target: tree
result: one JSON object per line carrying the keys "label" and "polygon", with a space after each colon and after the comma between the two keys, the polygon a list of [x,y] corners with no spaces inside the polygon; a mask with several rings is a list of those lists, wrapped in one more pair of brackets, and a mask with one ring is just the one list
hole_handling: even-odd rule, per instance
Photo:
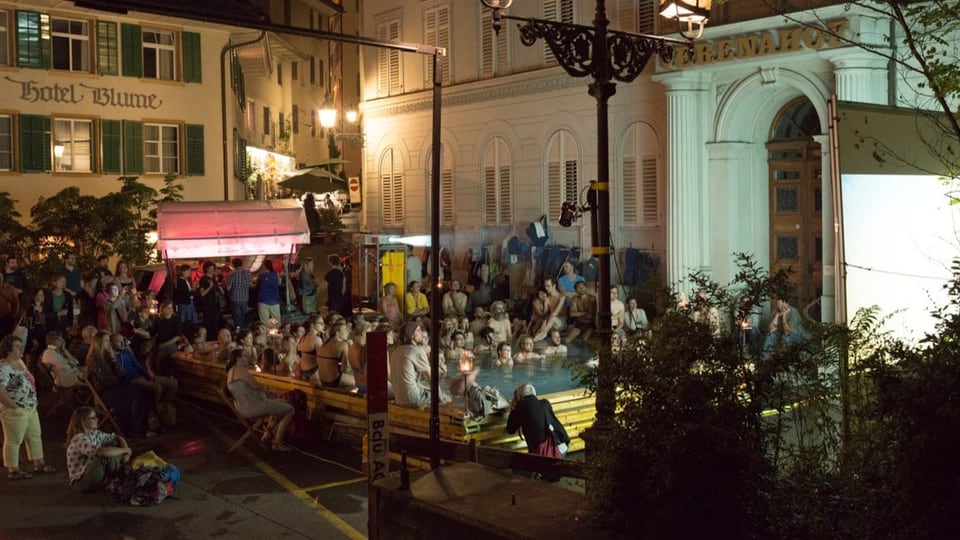
{"label": "tree", "polygon": [[17,200],[12,199],[9,192],[0,192],[0,246],[4,246],[2,256],[14,255],[19,257],[25,246],[25,243],[28,236],[28,229],[21,224],[19,220],[21,215],[16,209]]}

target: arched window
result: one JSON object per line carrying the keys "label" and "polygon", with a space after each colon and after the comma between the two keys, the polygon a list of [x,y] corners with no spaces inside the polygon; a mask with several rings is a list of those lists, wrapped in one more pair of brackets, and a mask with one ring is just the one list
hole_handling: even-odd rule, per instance
{"label": "arched window", "polygon": [[503,226],[510,225],[512,221],[512,197],[513,193],[512,178],[512,162],[508,144],[503,137],[495,137],[487,147],[481,169],[484,173],[482,182],[483,188],[483,221],[485,226]]}
{"label": "arched window", "polygon": [[579,147],[572,133],[567,130],[558,130],[549,140],[547,147],[547,166],[546,187],[545,191],[548,195],[547,201],[548,211],[553,212],[558,211],[563,202],[580,202],[580,152]]}
{"label": "arched window", "polygon": [[621,148],[622,216],[622,225],[627,226],[661,226],[661,192],[659,176],[660,153],[657,138],[652,128],[646,124],[634,123],[628,129]]}

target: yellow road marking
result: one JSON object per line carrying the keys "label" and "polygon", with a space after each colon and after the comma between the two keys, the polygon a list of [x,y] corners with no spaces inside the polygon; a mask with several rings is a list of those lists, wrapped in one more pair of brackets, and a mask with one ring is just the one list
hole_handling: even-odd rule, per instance
{"label": "yellow road marking", "polygon": [[297,491],[304,492],[318,491],[320,490],[363,482],[367,481],[367,477],[361,477],[352,479],[334,482],[313,486],[301,488],[298,488]]}
{"label": "yellow road marking", "polygon": [[[312,508],[324,519],[349,538],[355,540],[366,540],[367,536],[361,533],[309,495],[274,468],[244,448],[240,448],[237,452],[253,463],[260,471],[290,493]],[[219,429],[210,425],[210,431],[228,445],[232,445],[234,441]]]}

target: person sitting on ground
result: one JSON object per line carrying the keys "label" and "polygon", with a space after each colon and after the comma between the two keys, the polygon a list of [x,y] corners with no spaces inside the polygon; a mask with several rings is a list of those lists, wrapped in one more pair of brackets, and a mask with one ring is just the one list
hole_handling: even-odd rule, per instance
{"label": "person sitting on ground", "polygon": [[449,282],[449,289],[442,298],[442,309],[444,317],[449,317],[458,318],[466,316],[468,303],[468,296],[461,290],[462,284],[459,279],[454,279]]}
{"label": "person sitting on ground", "polygon": [[507,342],[500,342],[496,348],[496,355],[493,360],[493,366],[499,367],[513,366],[512,351],[511,345]]}
{"label": "person sitting on ground", "polygon": [[526,332],[532,336],[536,336],[548,319],[551,311],[548,293],[544,287],[537,289],[536,294],[531,302],[530,314],[530,318],[527,325]]}
{"label": "person sitting on ground", "polygon": [[280,374],[293,375],[299,363],[298,349],[297,348],[298,338],[293,335],[282,337],[278,357],[281,364]]}
{"label": "person sitting on ground", "polygon": [[566,356],[568,353],[567,345],[563,344],[560,331],[554,328],[549,331],[547,338],[547,344],[541,351],[544,356]]}
{"label": "person sitting on ground", "polygon": [[[55,330],[47,331],[45,338],[46,348],[41,357],[41,362],[50,372],[53,378],[55,386],[59,388],[68,388],[74,386],[84,386],[85,369],[76,358],[72,356],[65,346],[65,341],[60,332]],[[94,335],[96,331],[94,327]]]}
{"label": "person sitting on ground", "polygon": [[33,473],[53,473],[57,470],[44,462],[41,427],[37,407],[38,402],[35,381],[22,360],[23,344],[19,337],[9,335],[0,340],[0,422],[4,434],[3,459],[10,480],[29,479],[32,475],[20,469],[20,457],[21,447],[25,441],[28,456],[33,462]]}
{"label": "person sitting on ground", "polygon": [[525,335],[521,335],[518,341],[518,346],[520,350],[515,354],[513,360],[519,363],[537,361],[541,360],[543,357],[541,354],[534,351],[534,342],[531,336]]}
{"label": "person sitting on ground", "polygon": [[718,339],[721,335],[719,312],[717,308],[710,303],[705,291],[699,291],[695,294],[693,310],[691,316],[694,321],[708,326],[713,337]]}
{"label": "person sitting on ground", "polygon": [[507,312],[505,303],[501,301],[494,301],[490,307],[491,316],[486,325],[494,330],[494,340],[497,342],[505,342],[512,343],[513,339],[513,328]]}
{"label": "person sitting on ground", "polygon": [[95,410],[91,407],[84,406],[76,409],[71,417],[67,431],[67,441],[66,460],[70,485],[79,493],[91,493],[103,490],[110,479],[121,475],[132,454],[132,450],[124,438],[116,434],[103,432],[98,429],[99,419]]}
{"label": "person sitting on ground", "polygon": [[323,344],[322,334],[324,327],[323,319],[317,314],[311,314],[307,319],[305,335],[301,338],[297,346],[299,354],[299,365],[298,370],[300,379],[308,381],[312,380],[318,371],[317,352]]}
{"label": "person sitting on ground", "polygon": [[240,349],[231,352],[226,368],[227,376],[227,388],[235,403],[238,413],[245,418],[258,418],[264,416],[271,416],[274,424],[272,448],[276,451],[288,452],[292,450],[282,442],[294,414],[294,408],[289,402],[269,398],[261,386],[254,378],[249,370],[250,365],[246,357]]}
{"label": "person sitting on ground", "polygon": [[566,298],[566,304],[568,308],[571,306],[573,297],[576,295],[576,283],[586,282],[584,277],[576,273],[574,265],[571,261],[564,262],[561,270],[562,274],[557,281],[557,286],[559,290]]}
{"label": "person sitting on ground", "polygon": [[615,285],[610,287],[610,298],[611,328],[614,333],[623,334],[625,326],[625,313],[626,307],[624,303],[620,298],[620,287]]}
{"label": "person sitting on ground", "polygon": [[138,360],[132,350],[128,347],[124,336],[118,333],[113,333],[110,338],[110,343],[117,361],[121,368],[125,381],[145,388],[154,396],[153,403],[154,410],[159,410],[161,401],[176,401],[179,384],[175,378],[154,375]]}
{"label": "person sitting on ground", "polygon": [[798,344],[807,340],[807,334],[802,325],[802,317],[797,309],[789,304],[787,299],[780,296],[775,298],[773,303],[774,313],[769,323],[768,334],[764,341],[763,348],[764,358],[768,358],[774,349],[782,343],[791,344]]}
{"label": "person sitting on ground", "polygon": [[590,339],[596,324],[597,304],[596,297],[587,291],[585,282],[581,281],[576,283],[575,287],[576,293],[571,302],[569,312],[570,318],[574,321],[568,330],[564,341],[569,344],[574,340],[579,337],[585,340]]}
{"label": "person sitting on ground", "polygon": [[565,330],[567,326],[565,317],[566,311],[566,297],[558,290],[555,282],[550,278],[546,278],[543,284],[544,289],[547,294],[547,300],[549,308],[549,313],[546,317],[546,322],[542,324],[536,334],[532,335],[535,341],[540,341],[544,339],[551,328],[555,328],[561,332]]}
{"label": "person sitting on ground", "polygon": [[129,384],[124,380],[122,370],[116,360],[111,346],[110,333],[99,330],[93,339],[86,360],[87,377],[105,404],[113,410],[123,430],[131,434],[151,436],[155,434],[148,429],[148,422],[153,396],[150,390],[140,386]]}
{"label": "person sitting on ground", "polygon": [[407,320],[414,320],[419,318],[425,325],[430,326],[426,319],[430,314],[430,308],[428,300],[425,294],[421,290],[421,282],[416,280],[411,280],[408,284],[406,293],[404,296],[404,313]]}
{"label": "person sitting on ground", "polygon": [[[430,383],[432,373],[425,346],[427,336],[419,323],[409,322],[404,325],[402,334],[403,344],[395,348],[389,356],[389,368],[390,378],[395,395],[397,405],[405,407],[420,408],[429,405],[431,396]],[[449,396],[442,392],[438,398],[442,404],[450,401]]]}
{"label": "person sitting on ground", "polygon": [[352,388],[356,386],[355,378],[350,374],[344,372],[345,367],[349,365],[349,350],[351,330],[349,325],[344,321],[339,321],[331,324],[332,332],[331,339],[324,343],[316,350],[317,368],[317,375],[314,383],[325,388],[347,387]]}
{"label": "person sitting on ground", "polygon": [[379,300],[378,305],[378,312],[385,316],[390,324],[395,328],[399,328],[403,320],[403,315],[401,311],[397,297],[397,284],[390,282],[384,286],[383,294]]}

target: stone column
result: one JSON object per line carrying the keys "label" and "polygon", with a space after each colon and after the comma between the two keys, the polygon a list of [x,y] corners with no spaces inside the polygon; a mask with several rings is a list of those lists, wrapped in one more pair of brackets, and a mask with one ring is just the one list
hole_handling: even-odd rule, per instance
{"label": "stone column", "polygon": [[830,154],[831,150],[828,135],[814,135],[814,140],[820,144],[821,150],[822,237],[822,292],[820,309],[822,322],[836,322],[836,295],[838,274],[836,270],[835,249],[836,249],[835,236],[838,232],[839,228],[834,211],[834,198]]}
{"label": "stone column", "polygon": [[708,243],[713,278],[722,283],[730,281],[736,270],[731,254],[737,252],[752,253],[758,261],[769,261],[766,237],[769,229],[767,184],[755,182],[756,175],[754,170],[757,162],[765,159],[765,150],[756,143],[738,141],[708,142],[706,149],[708,160],[707,174],[709,179],[710,209],[710,224]]}
{"label": "stone column", "polygon": [[709,196],[705,180],[705,146],[708,121],[705,107],[707,96],[706,85],[699,74],[675,73],[659,78],[667,86],[669,138],[667,146],[668,164],[667,234],[667,273],[670,283],[675,284],[682,290],[687,290],[686,279],[690,272],[697,270],[709,270],[708,238],[709,234]]}
{"label": "stone column", "polygon": [[821,52],[821,54],[835,65],[835,92],[838,100],[885,105],[890,103],[888,74],[889,72],[888,61],[875,54],[856,48]]}

